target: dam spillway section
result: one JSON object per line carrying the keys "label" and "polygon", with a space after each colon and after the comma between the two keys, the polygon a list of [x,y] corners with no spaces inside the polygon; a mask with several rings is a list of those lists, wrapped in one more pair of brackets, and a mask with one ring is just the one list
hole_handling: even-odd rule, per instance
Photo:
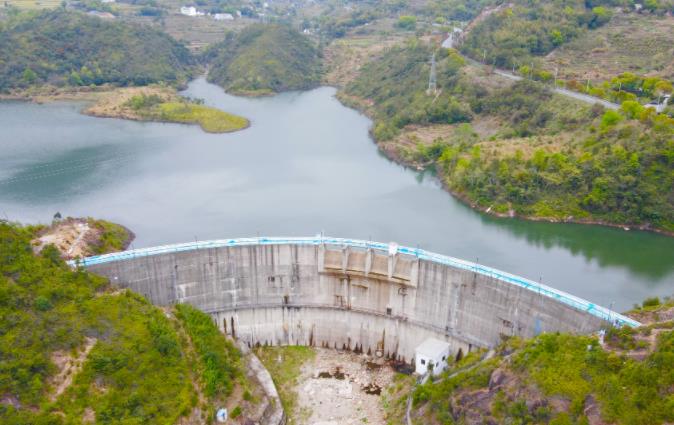
{"label": "dam spillway section", "polygon": [[590,333],[610,325],[639,326],[638,322],[596,304],[530,280],[474,263],[418,249],[377,242],[316,236],[311,238],[251,238],[202,241],[140,249],[86,258],[72,263],[109,278],[112,284],[138,292],[157,305],[189,303],[211,315],[222,331],[250,345],[310,345],[367,352],[410,362],[416,347],[429,338],[448,341],[453,353],[470,352],[474,348],[493,347],[509,336],[532,337],[542,332]]}

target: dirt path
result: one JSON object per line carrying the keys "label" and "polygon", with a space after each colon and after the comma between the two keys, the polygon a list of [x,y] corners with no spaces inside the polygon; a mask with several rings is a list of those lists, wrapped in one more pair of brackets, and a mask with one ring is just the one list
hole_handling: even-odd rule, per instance
{"label": "dirt path", "polygon": [[296,423],[306,425],[328,425],[369,424],[384,425],[386,422],[384,418],[385,413],[379,395],[392,383],[395,372],[381,360],[362,355],[328,349],[317,349],[315,359],[303,366],[297,385],[299,418]]}
{"label": "dirt path", "polygon": [[54,389],[50,396],[50,400],[54,401],[71,385],[74,378],[78,374],[87,358],[88,354],[92,350],[98,339],[86,337],[84,346],[74,355],[71,352],[61,351],[52,352],[51,360],[55,364],[59,371],[49,382]]}

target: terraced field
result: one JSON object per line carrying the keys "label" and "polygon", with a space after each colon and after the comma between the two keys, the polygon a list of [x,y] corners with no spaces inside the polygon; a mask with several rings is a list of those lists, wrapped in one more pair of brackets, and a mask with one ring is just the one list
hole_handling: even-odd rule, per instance
{"label": "terraced field", "polygon": [[61,4],[61,0],[4,0],[0,6],[12,6],[17,7],[23,9],[40,9],[55,8]]}

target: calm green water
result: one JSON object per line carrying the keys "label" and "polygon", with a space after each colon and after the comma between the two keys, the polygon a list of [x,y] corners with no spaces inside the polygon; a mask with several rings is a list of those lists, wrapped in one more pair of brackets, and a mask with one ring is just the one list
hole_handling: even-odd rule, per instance
{"label": "calm green water", "polygon": [[474,212],[442,191],[433,177],[404,169],[381,156],[367,134],[371,121],[333,99],[334,89],[325,88],[261,99],[245,99],[226,95],[220,89],[199,79],[191,84],[186,94],[206,99],[206,103],[250,118],[253,126],[245,131],[223,135],[206,134],[196,127],[171,124],[145,123],[87,117],[77,113],[82,105],[70,103],[41,105],[0,102],[0,216],[25,222],[48,222],[57,210],[64,215],[101,217],[124,224],[137,233],[134,247],[219,238],[263,235],[278,236],[314,235],[322,231],[327,235],[397,242],[479,262],[550,285],[622,311],[649,295],[674,295],[674,238],[599,227],[527,222],[510,219],[496,219]]}

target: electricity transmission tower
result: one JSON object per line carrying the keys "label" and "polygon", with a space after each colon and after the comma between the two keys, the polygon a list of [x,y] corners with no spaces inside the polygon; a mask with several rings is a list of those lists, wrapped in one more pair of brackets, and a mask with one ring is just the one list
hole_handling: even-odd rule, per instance
{"label": "electricity transmission tower", "polygon": [[436,67],[435,54],[434,52],[431,58],[431,67],[430,71],[428,87],[427,92],[428,95],[435,95],[437,92],[436,71]]}

